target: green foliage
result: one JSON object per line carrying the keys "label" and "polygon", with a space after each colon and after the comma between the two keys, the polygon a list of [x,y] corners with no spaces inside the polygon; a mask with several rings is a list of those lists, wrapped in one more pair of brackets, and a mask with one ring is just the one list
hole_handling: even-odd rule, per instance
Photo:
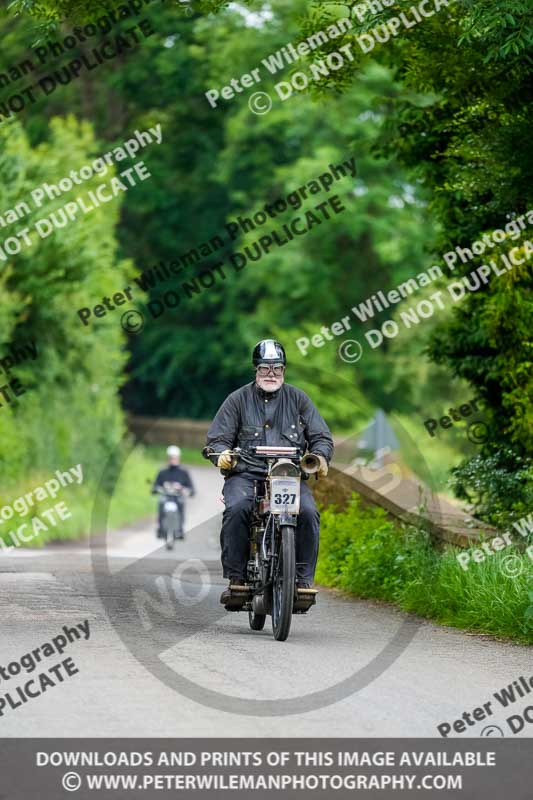
{"label": "green foliage", "polygon": [[533,507],[533,473],[531,459],[520,456],[512,448],[503,448],[488,456],[478,455],[464,462],[458,467],[452,469],[452,485],[457,497],[468,501],[472,506],[475,514],[501,528],[508,526],[511,522],[530,512]]}
{"label": "green foliage", "polygon": [[[492,436],[481,452],[501,477],[507,468],[499,456],[511,448],[514,459],[526,459],[532,448],[531,270],[529,265],[511,271],[420,330],[369,353],[354,367],[341,362],[334,341],[302,358],[293,343],[350,314],[351,306],[428,268],[436,260],[427,254],[466,246],[531,207],[531,163],[529,155],[531,9],[523,0],[450,3],[449,7],[364,56],[355,41],[357,34],[409,8],[412,0],[401,0],[359,25],[352,11],[354,3],[271,0],[265,17],[254,2],[192,1],[193,15],[182,14],[184,3],[154,2],[145,9],[157,33],[136,49],[38,100],[24,117],[26,140],[50,161],[49,179],[57,178],[70,142],[59,140],[49,123],[54,114],[91,120],[101,153],[136,129],[162,123],[163,147],[146,150],[146,160],[154,178],[124,196],[118,232],[118,252],[97,260],[102,269],[86,271],[78,266],[81,235],[54,255],[43,246],[45,268],[70,260],[85,284],[73,287],[78,306],[119,288],[128,268],[106,269],[116,260],[131,259],[139,270],[180,255],[220,232],[229,219],[250,214],[352,154],[357,160],[358,176],[335,187],[348,211],[189,301],[150,324],[134,341],[123,398],[130,409],[143,413],[209,417],[232,389],[250,379],[249,352],[256,340],[275,333],[291,352],[288,380],[301,386],[316,399],[331,425],[354,429],[371,406],[419,416],[467,391],[484,398]],[[265,56],[349,13],[355,29],[274,76],[264,76],[260,87],[276,100],[265,118],[250,114],[246,93],[212,110],[203,94],[256,67]],[[5,65],[20,60],[30,44],[51,30],[63,37],[73,24],[98,17],[109,5],[98,0],[16,0],[0,24]],[[109,409],[113,443],[120,425],[113,387],[120,386],[124,355],[113,358],[110,374],[101,375],[109,350],[117,352],[116,320],[102,319],[90,331],[92,346],[83,354],[91,382],[79,376],[65,389],[64,402],[82,409],[81,420],[90,419],[82,400],[88,386],[106,387],[88,395],[100,418]],[[276,98],[274,84],[329,51],[350,42],[356,57],[347,69],[282,103]],[[527,502],[518,486],[492,478],[479,512],[494,519]],[[28,286],[12,281],[6,296],[7,271],[0,280],[0,330],[10,331],[27,300]],[[70,331],[61,327],[60,344],[47,350],[46,380],[55,381],[80,350],[75,337],[71,357],[65,352]],[[43,453],[52,439],[66,453],[71,439],[85,441],[84,424],[71,431],[68,414],[43,437]],[[238,237],[228,248],[238,250],[301,212],[287,213],[260,229]],[[0,419],[6,449],[16,441],[9,408]],[[171,288],[181,293],[182,277],[153,290],[152,298]],[[12,457],[12,475],[17,475],[25,459],[20,447]],[[104,241],[118,220],[118,208],[102,225]],[[47,279],[38,269],[34,292],[46,294]],[[481,264],[479,259],[456,267],[453,279]],[[349,336],[361,340],[368,326],[354,322]],[[84,222],[91,248],[99,245],[93,226]],[[188,281],[213,262],[186,269]],[[12,126],[11,154],[16,157],[19,134]],[[99,433],[86,445],[96,453],[102,444]],[[58,310],[52,303],[46,323],[53,326]],[[52,393],[49,415],[62,416]],[[38,439],[31,420],[17,420]],[[446,450],[449,464],[463,447]],[[491,257],[509,247],[507,242],[491,251]],[[131,26],[127,18],[112,33]]]}
{"label": "green foliage", "polygon": [[[125,4],[118,0],[66,0],[9,0],[8,9],[15,14],[28,14],[42,22],[46,21],[49,25],[67,21],[72,22],[82,22],[95,19],[99,16],[108,13],[110,9],[117,8]],[[156,4],[161,3],[175,11],[183,11],[183,0],[155,0]]]}
{"label": "green foliage", "polygon": [[[132,371],[123,395],[130,409],[144,413],[209,417],[230,390],[250,379],[249,352],[255,341],[275,330],[290,348],[292,339],[318,330],[350,312],[350,306],[383,287],[391,286],[427,266],[424,248],[431,232],[420,190],[392,160],[372,155],[389,103],[376,99],[396,91],[389,69],[370,63],[362,81],[341,98],[327,100],[325,110],[308,95],[300,95],[283,104],[278,102],[269,116],[255,119],[244,102],[233,102],[213,111],[203,97],[203,92],[249,70],[251,65],[299,35],[298,21],[307,8],[304,1],[288,5],[278,0],[271,5],[277,25],[249,26],[242,13],[223,11],[216,17],[176,17],[174,9],[155,2],[149,12],[158,35],[143,42],[137,53],[125,54],[92,75],[83,72],[79,80],[56,90],[52,97],[33,106],[28,126],[37,142],[47,137],[46,114],[70,111],[92,120],[103,149],[124,139],[125,132],[162,122],[164,145],[145,154],[154,179],[125,195],[120,230],[120,255],[134,259],[139,270],[173,258],[224,230],[224,223],[240,214],[246,215],[322,173],[331,164],[355,155],[358,172],[355,180],[343,180],[336,188],[348,211],[235,275],[231,269],[228,279],[150,325],[133,343]],[[334,341],[307,358],[332,373],[348,375],[358,406],[372,401],[388,410],[397,402],[409,406],[408,392],[390,390],[385,381],[394,372],[394,362],[374,353],[366,355],[366,369],[357,371],[339,361]],[[322,380],[315,380],[298,353],[293,355],[288,381],[304,380],[305,388],[315,396],[325,388]],[[350,395],[335,405],[329,387],[324,400],[330,424],[349,427]],[[288,211],[268,225],[229,244],[228,249],[242,250],[244,245],[301,213]],[[15,62],[32,37],[10,30],[8,58]],[[99,10],[83,3],[47,4],[51,14]],[[156,299],[164,289],[180,289],[181,277],[151,292]],[[263,87],[271,93],[278,76],[264,79]],[[363,328],[354,321],[353,337],[362,336]],[[210,265],[187,270],[187,279]],[[198,384],[212,387],[209,393],[197,391]],[[176,102],[176,85],[182,94]]]}
{"label": "green foliage", "polygon": [[[31,519],[38,516],[47,527],[48,531],[40,530],[31,541],[21,543],[22,547],[41,547],[50,541],[78,539],[88,535],[93,520],[95,500],[100,475],[84,475],[82,484],[68,485],[61,490],[55,500],[49,499],[33,504],[28,515],[17,514],[0,528],[0,537],[9,546],[13,546],[8,532],[15,531],[24,523],[30,522],[24,532],[26,537],[32,536]],[[136,446],[124,460],[119,478],[114,488],[110,499],[107,523],[109,530],[136,522],[139,518],[151,516],[155,518],[156,503],[146,482],[152,481],[163,462],[156,449]],[[24,479],[12,484],[7,492],[3,491],[0,500],[0,507],[11,503],[17,498],[43,484],[53,477],[53,472],[33,471]],[[65,503],[71,516],[55,526],[39,514],[52,508],[58,502]],[[126,443],[117,450],[118,457],[125,453]]]}
{"label": "green foliage", "polygon": [[519,64],[522,57],[531,64],[528,52],[533,44],[532,26],[533,14],[530,4],[525,0],[513,0],[506,2],[504,9],[500,0],[486,0],[482,3],[476,3],[469,0],[465,4],[465,14],[461,22],[463,33],[458,43],[466,42],[475,47],[482,45],[485,54],[484,59],[486,63],[493,61],[502,61]]}
{"label": "green foliage", "polygon": [[[297,329],[281,329],[276,326],[271,328],[272,335],[285,343],[288,363],[287,372],[287,382],[296,385],[308,394],[318,406],[322,415],[336,432],[344,431],[351,432],[359,429],[371,419],[374,409],[365,397],[360,388],[357,374],[351,365],[343,363],[337,353],[335,343],[331,343],[329,347],[310,348],[307,356],[303,359],[294,342],[303,335],[310,339],[316,332],[317,328],[308,323]],[[256,331],[259,339],[260,330]]]}
{"label": "green foliage", "polygon": [[[396,603],[404,610],[430,618],[442,624],[510,637],[520,641],[533,643],[530,606],[531,559],[513,547],[497,553],[481,563],[471,563],[468,570],[462,569],[456,558],[456,549],[449,547],[443,552],[437,551],[426,531],[398,525],[390,521],[381,509],[361,507],[355,494],[342,514],[330,507],[321,513],[321,547],[316,577],[318,582],[347,591],[360,597],[375,598]],[[507,577],[501,569],[502,563],[509,554],[515,555],[522,560],[523,572],[515,578]]]}
{"label": "green foliage", "polygon": [[424,563],[424,569],[430,569],[430,564],[437,558],[426,535],[413,529],[399,529],[381,508],[361,508],[359,498],[354,494],[344,511],[340,513],[332,506],[321,513],[321,549],[316,578],[318,582],[334,586],[364,597],[373,597],[385,600],[397,600],[407,582]]}
{"label": "green foliage", "polygon": [[[403,89],[390,97],[380,149],[414,169],[431,192],[430,209],[441,230],[435,244],[436,253],[452,250],[457,246],[468,247],[477,239],[525,213],[533,205],[530,136],[531,102],[531,44],[533,40],[533,10],[524,0],[452,3],[427,20],[373,51],[371,57],[394,69]],[[531,296],[532,260],[500,277],[492,277],[489,285],[469,296],[433,329],[428,349],[431,359],[474,387],[477,395],[484,398],[490,420],[490,438],[481,453],[499,473],[505,470],[510,448],[516,460],[533,452],[533,362],[530,337],[533,302]],[[501,505],[522,504],[521,492],[505,498],[503,481],[486,479],[492,486],[479,512],[497,517]],[[410,3],[400,0],[377,15],[368,14],[358,29],[367,31],[407,8]],[[452,278],[458,279],[486,261],[487,254],[464,264],[457,262]],[[496,258],[512,244],[509,240],[491,250],[488,258]],[[338,3],[321,4],[322,14],[329,8],[333,18],[338,12]],[[352,9],[356,2],[347,2],[343,8]],[[345,40],[354,39],[351,31]]]}
{"label": "green foliage", "polygon": [[[126,265],[116,263],[114,231],[120,203],[116,200],[87,214],[81,223],[76,221],[54,231],[44,240],[33,230],[31,247],[24,247],[18,256],[9,257],[0,275],[0,338],[3,355],[9,342],[35,341],[39,357],[14,367],[11,376],[19,379],[27,390],[15,404],[0,408],[0,461],[2,465],[3,489],[29,470],[55,469],[83,461],[86,474],[96,477],[106,453],[119,442],[123,431],[122,415],[117,396],[126,359],[122,336],[116,325],[103,323],[98,329],[89,330],[81,325],[75,310],[87,304],[87,298],[100,297],[115,290],[117,282],[125,279]],[[31,191],[46,181],[55,183],[72,169],[78,169],[97,155],[91,127],[69,118],[50,122],[50,141],[32,149],[18,122],[0,127],[0,206],[4,212],[29,197]],[[35,222],[63,206],[68,199],[64,195],[35,210],[21,221],[4,230],[4,237],[26,226],[32,229]],[[93,191],[100,181],[95,176],[84,185]]]}
{"label": "green foliage", "polygon": [[[404,610],[424,615],[442,624],[511,638],[529,644],[533,644],[533,631],[526,618],[529,601],[528,591],[531,585],[531,560],[527,555],[515,549],[508,548],[480,563],[470,564],[468,570],[463,570],[458,564],[455,551],[451,549],[441,556],[434,571],[420,574],[407,585],[400,603]],[[516,555],[522,563],[522,573],[514,578],[509,577],[501,570],[505,568],[504,559],[510,555]]]}
{"label": "green foliage", "polygon": [[529,629],[533,630],[533,591],[529,591],[529,600],[531,604],[526,610],[525,621]]}

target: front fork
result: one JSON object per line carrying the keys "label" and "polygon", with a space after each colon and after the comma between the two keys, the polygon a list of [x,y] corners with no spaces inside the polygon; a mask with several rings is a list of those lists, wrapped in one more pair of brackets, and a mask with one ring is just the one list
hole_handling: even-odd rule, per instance
{"label": "front fork", "polygon": [[[281,538],[282,534],[282,530],[286,527],[294,528],[296,530],[298,519],[298,515],[285,512],[277,515],[276,514],[278,521],[276,534]],[[272,563],[271,564],[270,585],[272,585],[275,571],[277,564],[277,553],[273,553]],[[296,581],[293,590],[294,599],[296,600],[297,596],[297,592]],[[280,545],[277,549],[278,554],[281,547],[281,541]],[[296,547],[296,534],[294,540]]]}
{"label": "front fork", "polygon": [[272,520],[267,524],[275,526],[271,536],[268,568],[261,570],[260,563],[264,564],[263,541],[265,534],[265,528],[259,538],[257,528],[253,537],[253,554],[254,560],[249,562],[249,567],[248,571],[250,578],[254,577],[259,584],[255,587],[252,599],[252,607],[255,612],[260,614],[271,613],[272,603],[272,584],[277,561],[275,544],[276,540],[281,534],[281,527],[288,526],[296,528],[297,522],[297,515],[284,513],[277,516],[277,522]]}

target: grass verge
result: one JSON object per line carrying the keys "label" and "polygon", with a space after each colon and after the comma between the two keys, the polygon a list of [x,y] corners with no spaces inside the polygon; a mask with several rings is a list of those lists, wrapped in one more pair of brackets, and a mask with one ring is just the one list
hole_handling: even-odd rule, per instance
{"label": "grass verge", "polygon": [[[14,546],[11,531],[18,541],[17,532],[21,526],[26,525],[22,532],[28,542],[20,541],[20,547],[43,547],[48,541],[81,539],[89,533],[93,514],[98,481],[91,477],[91,470],[82,465],[84,474],[82,484],[73,483],[62,487],[55,498],[49,496],[39,501],[33,500],[32,505],[16,500],[42,486],[55,476],[51,473],[34,473],[26,479],[10,486],[8,491],[3,491],[0,497],[0,509],[10,506],[16,501],[16,511],[10,519],[3,519],[0,515],[0,542],[5,543],[0,548],[0,556],[8,554]],[[129,524],[143,517],[156,514],[156,500],[150,493],[150,485],[158,471],[166,462],[165,447],[138,445],[133,449],[123,465],[109,504],[108,528],[115,528]],[[183,466],[208,463],[194,450],[182,449]],[[56,503],[64,503],[70,516],[63,520],[53,510]]]}
{"label": "grass verge", "polygon": [[[533,644],[533,563],[527,555],[512,545],[479,563],[471,563],[465,571],[456,559],[457,549],[448,546],[443,552],[435,548],[428,533],[422,530],[393,523],[380,508],[362,508],[354,494],[346,509],[341,513],[331,506],[321,512],[321,544],[316,580],[326,586],[336,587],[359,597],[380,599],[394,603],[402,609],[450,626],[510,638],[521,643]],[[509,577],[505,559],[515,555],[513,571],[517,577]]]}

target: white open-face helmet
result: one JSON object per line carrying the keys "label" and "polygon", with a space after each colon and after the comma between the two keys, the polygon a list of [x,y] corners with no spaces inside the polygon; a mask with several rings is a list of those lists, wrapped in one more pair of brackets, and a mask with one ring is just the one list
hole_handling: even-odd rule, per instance
{"label": "white open-face helmet", "polygon": [[179,447],[173,445],[168,447],[166,452],[168,457],[180,457],[181,455],[181,451]]}

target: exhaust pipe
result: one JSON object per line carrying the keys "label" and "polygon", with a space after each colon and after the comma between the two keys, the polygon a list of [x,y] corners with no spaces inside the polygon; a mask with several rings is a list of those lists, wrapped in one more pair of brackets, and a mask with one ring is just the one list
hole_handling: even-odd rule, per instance
{"label": "exhaust pipe", "polygon": [[300,464],[301,468],[306,474],[310,475],[315,474],[318,470],[320,466],[320,462],[318,456],[308,453],[301,460]]}

